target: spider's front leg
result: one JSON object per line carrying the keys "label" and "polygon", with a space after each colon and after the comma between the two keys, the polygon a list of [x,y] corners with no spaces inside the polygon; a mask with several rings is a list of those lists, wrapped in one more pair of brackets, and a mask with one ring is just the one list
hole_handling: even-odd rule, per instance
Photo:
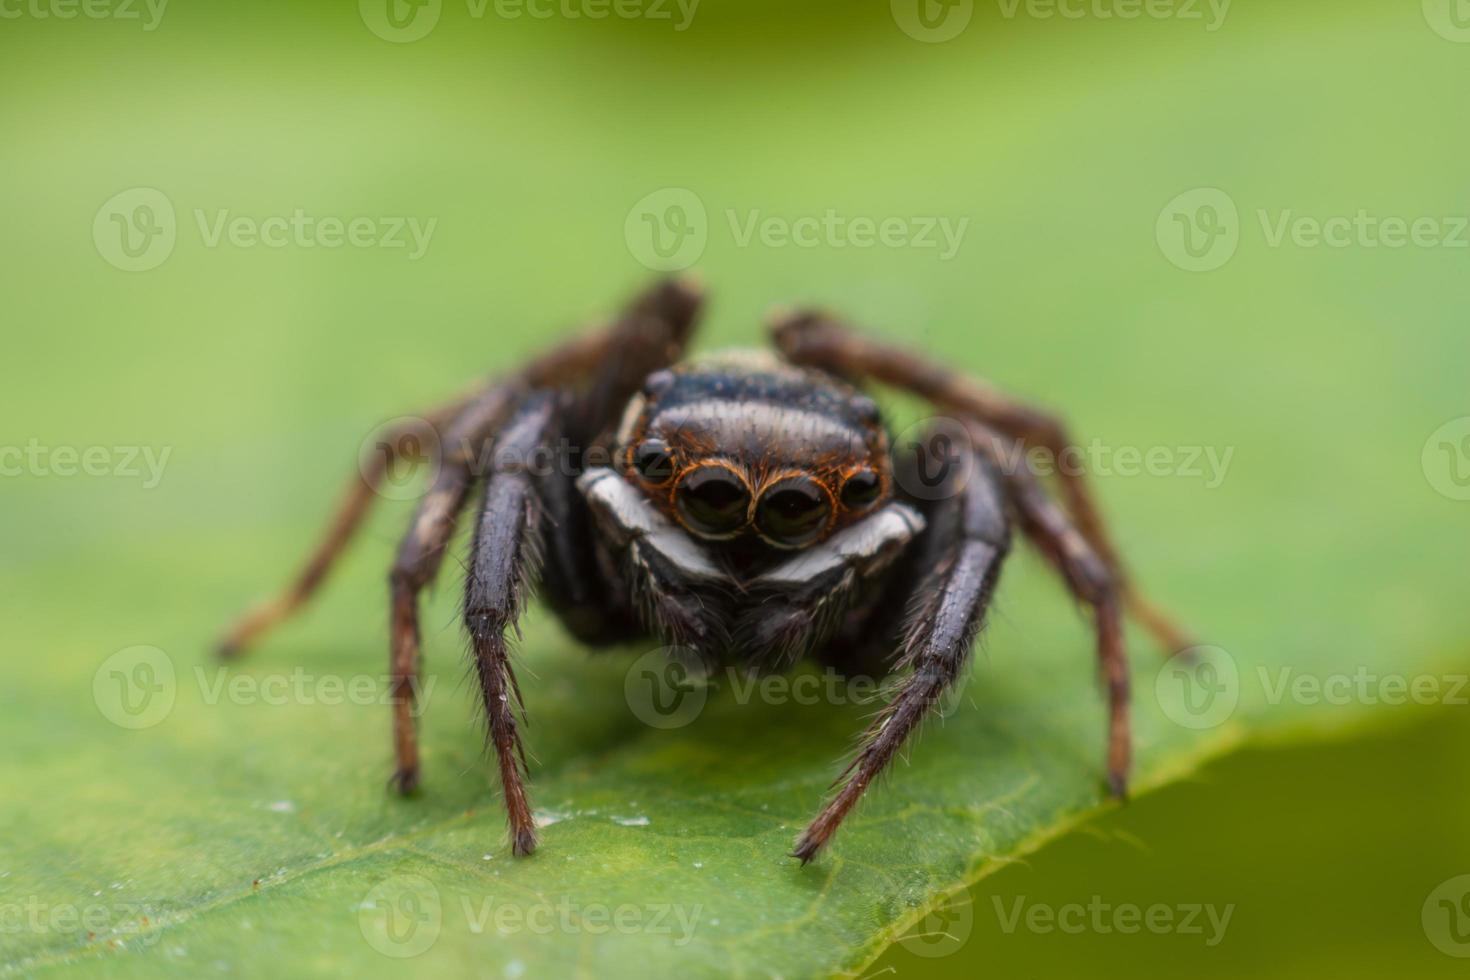
{"label": "spider's front leg", "polygon": [[514,627],[538,578],[542,551],[542,507],[528,462],[543,452],[551,439],[555,412],[554,394],[540,391],[524,400],[495,445],[495,458],[487,478],[465,587],[464,620],[471,642],[485,710],[489,739],[495,749],[510,829],[512,852],[520,856],[532,853],[537,845],[535,826],[526,790],[526,758],[515,714],[525,708],[509,657],[506,632]]}
{"label": "spider's front leg", "polygon": [[405,796],[417,790],[420,778],[417,739],[414,716],[421,649],[418,596],[436,577],[448,544],[477,477],[476,468],[483,449],[511,411],[523,389],[512,385],[492,387],[464,411],[447,430],[439,471],[428,493],[420,502],[409,530],[402,540],[389,577],[390,605],[390,655],[391,695],[396,766],[392,783]]}
{"label": "spider's front leg", "polygon": [[913,546],[917,550],[905,563],[906,567],[925,570],[912,585],[902,623],[899,668],[908,671],[896,693],[864,735],[862,748],[838,780],[843,785],[796,842],[793,854],[805,864],[811,861],[832,837],[840,824],[932,707],[961,675],[984,618],[1010,544],[1010,524],[1000,477],[987,461],[977,457],[970,479],[957,495],[940,501],[930,509],[927,529]]}

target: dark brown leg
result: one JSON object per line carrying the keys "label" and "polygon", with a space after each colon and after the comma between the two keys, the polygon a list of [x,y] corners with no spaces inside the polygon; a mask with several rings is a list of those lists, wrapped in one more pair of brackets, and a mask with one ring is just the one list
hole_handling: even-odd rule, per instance
{"label": "dark brown leg", "polygon": [[[460,514],[476,481],[489,477],[486,502],[524,486],[525,527],[518,555],[516,589],[524,589],[540,568],[540,505],[529,476],[515,462],[527,460],[546,436],[555,396],[548,392],[534,396],[517,410],[529,390],[567,386],[590,381],[592,387],[618,393],[637,386],[645,375],[677,356],[698,312],[701,297],[685,284],[670,281],[655,286],[638,297],[617,321],[602,331],[575,340],[531,363],[506,384],[490,389],[459,416],[445,434],[440,474],[420,505],[390,577],[394,737],[398,765],[393,782],[400,792],[411,793],[420,783],[414,707],[420,655],[417,595],[434,579]],[[487,619],[478,592],[467,593],[466,620],[474,647],[492,741],[495,745],[512,826],[512,847],[519,853],[529,853],[536,843],[524,786],[524,757],[509,695],[519,698],[504,645],[504,629],[520,607],[495,606],[510,617],[492,637],[494,617]],[[496,522],[505,521],[508,528],[523,528],[513,508],[506,506],[481,514],[474,560],[466,586],[485,581],[483,546],[510,540]],[[525,414],[533,407],[541,414],[529,422]],[[484,452],[493,438],[494,453]]]}
{"label": "dark brown leg", "polygon": [[402,795],[416,791],[420,777],[414,708],[418,685],[421,642],[418,611],[418,595],[435,578],[464,505],[477,478],[476,468],[484,447],[507,418],[522,390],[518,387],[503,386],[491,389],[474,402],[447,430],[441,467],[432,487],[419,504],[410,529],[402,541],[390,575],[390,671],[392,682],[393,729],[396,764],[393,785]]}
{"label": "dark brown leg", "polygon": [[526,790],[526,757],[515,715],[525,709],[509,656],[506,632],[515,627],[528,594],[538,577],[542,550],[542,509],[532,475],[525,470],[523,463],[548,442],[554,417],[553,395],[542,391],[523,402],[497,441],[493,468],[488,475],[465,587],[464,621],[471,640],[486,716],[489,741],[495,750],[510,829],[512,852],[518,855],[532,854],[537,844],[534,821]]}
{"label": "dark brown leg", "polygon": [[944,410],[975,419],[1025,445],[1039,446],[1051,453],[1056,463],[1063,495],[1077,528],[1098,556],[1113,570],[1122,600],[1131,614],[1171,653],[1194,645],[1188,634],[1130,584],[1081,468],[1061,465],[1076,447],[1058,418],[1044,411],[1024,404],[987,385],[904,349],[867,338],[823,314],[806,312],[783,316],[771,326],[775,343],[788,359],[798,363],[819,367],[854,380],[872,379],[914,393]]}
{"label": "dark brown leg", "polygon": [[1131,762],[1131,732],[1129,714],[1129,673],[1121,622],[1119,596],[1113,571],[1061,509],[1053,503],[1032,473],[1023,471],[1007,475],[1007,485],[1024,533],[1059,571],[1073,594],[1093,610],[1100,673],[1107,691],[1109,711],[1108,785],[1113,796],[1125,798]]}
{"label": "dark brown leg", "polygon": [[[530,388],[589,387],[573,403],[586,418],[587,431],[571,433],[580,449],[591,443],[595,426],[608,424],[609,406],[627,398],[646,373],[676,360],[697,319],[703,297],[696,284],[668,279],[644,291],[608,327],[573,339],[535,359],[501,383],[425,417],[440,432],[440,472],[418,508],[412,526],[402,542],[390,578],[390,664],[397,766],[393,782],[400,792],[411,793],[419,784],[419,763],[413,712],[420,659],[418,595],[435,577],[459,515],[477,478],[485,447],[523,394]],[[366,515],[379,484],[400,447],[401,433],[395,433],[373,464],[354,485],[303,572],[281,596],[251,611],[227,632],[219,647],[223,654],[237,653],[296,610],[313,594]]]}
{"label": "dark brown leg", "polygon": [[[975,637],[980,630],[1010,542],[1009,522],[1000,476],[985,460],[978,460],[974,475],[956,497],[938,502],[931,512],[915,566],[928,569],[913,585],[903,631],[901,669],[909,670],[900,688],[864,736],[862,749],[840,778],[841,787],[797,841],[792,854],[806,864],[816,856],[879,773],[889,764],[905,740],[961,673],[968,662]],[[903,603],[900,595],[891,601]]]}
{"label": "dark brown leg", "polygon": [[[265,633],[303,606],[323,583],[334,564],[361,525],[376,499],[382,480],[394,462],[403,456],[404,443],[418,432],[417,426],[407,424],[386,434],[379,451],[361,471],[345,493],[322,539],[294,580],[283,592],[251,608],[225,632],[216,647],[219,656],[232,657],[242,654]],[[471,400],[466,398],[423,416],[422,422],[439,433]]]}

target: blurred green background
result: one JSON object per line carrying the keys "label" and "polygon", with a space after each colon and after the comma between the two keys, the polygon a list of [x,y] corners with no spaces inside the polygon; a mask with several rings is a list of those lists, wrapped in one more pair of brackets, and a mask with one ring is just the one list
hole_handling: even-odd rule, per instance
{"label": "blurred green background", "polygon": [[[194,655],[223,618],[290,569],[371,428],[515,360],[601,313],[663,265],[693,261],[714,292],[705,345],[753,343],[772,303],[818,301],[1064,410],[1082,432],[1127,445],[1233,447],[1226,478],[1107,475],[1098,481],[1128,551],[1155,592],[1216,635],[1308,665],[1465,664],[1470,383],[1468,135],[1459,106],[1470,82],[1470,11],[1457,1],[1163,4],[1130,18],[1127,0],[1013,6],[708,0],[661,17],[508,17],[518,7],[398,6],[399,27],[375,4],[262,2],[70,7],[62,0],[0,0],[0,317],[5,336],[0,447],[141,446],[168,453],[164,478],[60,476],[29,465],[0,481],[0,598],[10,683],[0,686],[6,758],[0,866],[42,827],[66,843],[33,865],[79,889],[122,858],[117,839],[99,856],[90,827],[123,821],[163,783],[219,778],[299,739],[285,717],[252,748],[236,719],[214,717],[196,737],[240,749],[214,774],[179,744],[149,750],[98,735],[86,680],[105,655],[137,643]],[[970,936],[940,958],[896,946],[861,976],[1295,975],[1460,975],[1464,962],[1436,950],[1419,923],[1420,905],[1438,883],[1469,872],[1462,708],[1394,711],[1390,727],[1329,709],[1295,715],[1282,747],[1235,756],[975,885]],[[1096,893],[1118,902],[1236,902],[1236,919],[1217,948],[1175,937],[1003,933],[991,901],[1083,902]],[[405,513],[388,507],[279,662],[325,647],[378,666],[382,568]],[[994,658],[1019,670],[1067,604],[1022,565],[1022,594],[1002,605]],[[295,215],[366,222],[367,245],[323,246],[318,230],[276,246],[210,237],[218,221]],[[807,246],[741,232],[757,216],[783,226],[831,211],[846,220],[896,221],[901,244],[860,247],[848,226]],[[444,770],[479,773],[464,710],[432,720]],[[454,657],[454,586],[442,587],[427,616],[431,650]],[[964,230],[953,256],[914,239],[933,219]],[[421,251],[375,245],[402,217],[428,234]],[[1353,734],[1332,747],[1287,747],[1297,734]],[[332,720],[345,739],[387,723]],[[665,264],[649,230],[685,246]],[[360,766],[373,772],[385,745],[371,743]],[[305,747],[330,759],[345,749],[335,741]],[[1394,220],[1421,235],[1394,247]],[[529,642],[556,632],[540,617]]]}

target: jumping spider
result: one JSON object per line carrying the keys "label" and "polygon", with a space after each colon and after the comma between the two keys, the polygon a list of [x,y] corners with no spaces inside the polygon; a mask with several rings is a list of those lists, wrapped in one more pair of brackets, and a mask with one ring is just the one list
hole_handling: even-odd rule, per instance
{"label": "jumping spider", "polygon": [[[1056,568],[1072,593],[1091,610],[1109,707],[1108,784],[1122,797],[1130,764],[1128,681],[1121,617],[1125,607],[1171,650],[1188,646],[1181,632],[1130,588],[1082,477],[1074,470],[1059,474],[1064,507],[1053,503],[1015,450],[1040,447],[1057,458],[1073,444],[1053,418],[935,363],[862,337],[821,312],[782,314],[771,326],[779,356],[727,355],[681,360],[703,302],[697,286],[666,280],[638,296],[610,326],[577,338],[425,418],[442,436],[437,475],[421,503],[390,574],[391,664],[397,790],[412,793],[420,781],[413,705],[420,658],[418,595],[435,576],[459,517],[477,483],[484,485],[467,573],[464,612],[507,809],[513,853],[530,854],[537,844],[517,715],[522,705],[506,642],[531,592],[537,589],[570,633],[591,646],[626,644],[650,633],[717,663],[756,671],[787,670],[803,657],[850,674],[902,678],[825,807],[796,842],[793,856],[810,862],[925,715],[965,669],[1016,526]],[[222,640],[222,653],[235,654],[307,601],[359,525],[394,457],[396,436],[356,482],[308,564],[284,594],[246,614]],[[912,451],[894,452],[877,406],[857,386],[884,383],[925,399],[958,427],[965,456],[936,489],[916,468],[933,462]],[[523,461],[551,446],[562,464],[535,473]]]}

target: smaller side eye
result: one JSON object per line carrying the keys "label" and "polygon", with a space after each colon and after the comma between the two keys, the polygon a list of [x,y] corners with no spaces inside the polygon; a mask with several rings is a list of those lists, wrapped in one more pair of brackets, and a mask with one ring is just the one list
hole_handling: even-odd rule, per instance
{"label": "smaller side eye", "polygon": [[650,439],[639,444],[634,450],[632,462],[634,468],[644,480],[654,485],[666,484],[674,475],[675,467],[672,452],[662,440]]}
{"label": "smaller side eye", "polygon": [[863,510],[875,503],[879,498],[882,488],[882,482],[878,475],[871,470],[864,469],[856,472],[848,477],[841,491],[841,502],[847,508],[853,510]]}

